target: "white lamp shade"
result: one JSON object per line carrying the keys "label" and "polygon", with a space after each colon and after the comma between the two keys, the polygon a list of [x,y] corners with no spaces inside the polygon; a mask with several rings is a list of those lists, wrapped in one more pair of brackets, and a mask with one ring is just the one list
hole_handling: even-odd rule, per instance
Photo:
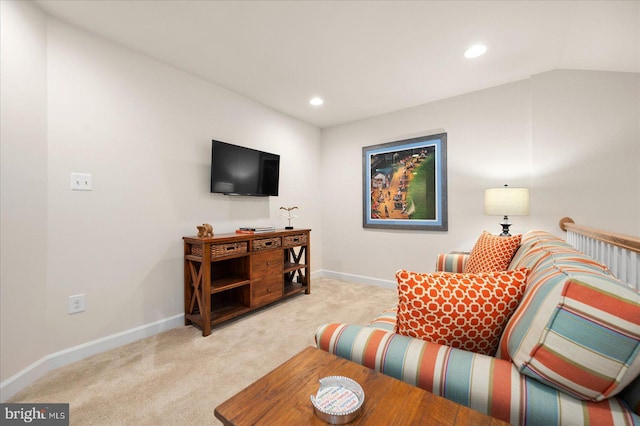
{"label": "white lamp shade", "polygon": [[507,216],[514,215],[529,215],[529,188],[515,188],[505,186],[506,187],[485,189],[485,199],[484,214],[489,215]]}

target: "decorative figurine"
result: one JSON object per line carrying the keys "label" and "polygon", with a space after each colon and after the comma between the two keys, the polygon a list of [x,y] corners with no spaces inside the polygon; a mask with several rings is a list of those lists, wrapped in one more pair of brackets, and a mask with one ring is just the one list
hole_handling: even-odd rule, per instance
{"label": "decorative figurine", "polygon": [[201,226],[197,226],[198,232],[198,236],[199,238],[208,237],[213,237],[213,230],[212,225],[206,223]]}
{"label": "decorative figurine", "polygon": [[288,212],[287,213],[283,213],[280,215],[288,220],[288,225],[284,228],[288,230],[293,229],[293,226],[291,226],[291,221],[293,218],[297,218],[299,216],[293,215],[292,215],[291,211],[299,208],[294,206],[295,207],[290,207],[286,208],[284,207],[280,207],[280,210],[284,210]]}

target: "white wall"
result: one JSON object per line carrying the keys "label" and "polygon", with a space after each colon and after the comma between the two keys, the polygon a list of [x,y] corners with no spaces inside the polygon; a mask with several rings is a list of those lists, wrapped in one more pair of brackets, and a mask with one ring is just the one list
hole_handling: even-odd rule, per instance
{"label": "white wall", "polygon": [[0,62],[0,123],[0,185],[0,284],[0,368],[2,381],[49,353],[46,321],[47,223],[46,71],[46,16],[29,2],[3,0],[0,4],[1,29]]}
{"label": "white wall", "polygon": [[[531,216],[511,217],[513,233],[521,233],[533,228],[546,230],[563,236],[557,224],[560,218],[569,215],[584,225],[635,235],[639,234],[640,199],[638,74],[583,71],[554,71],[534,76],[529,79],[427,104],[390,114],[323,130],[322,166],[325,178],[325,188],[338,188],[324,192],[323,266],[330,274],[358,280],[393,285],[395,271],[400,268],[432,272],[437,254],[451,250],[470,249],[483,230],[499,234],[501,217],[483,216],[484,189],[504,185],[531,187]],[[443,131],[447,131],[449,231],[443,232],[366,229],[362,227],[362,147]]]}
{"label": "white wall", "polygon": [[534,76],[532,80],[533,94],[533,169],[532,207],[537,223],[549,226],[556,232],[555,222],[559,217],[570,216],[580,225],[640,236],[640,74],[559,70]]}
{"label": "white wall", "polygon": [[[312,245],[321,242],[319,166],[320,130],[243,97],[42,14],[27,2],[28,15],[18,17],[5,14],[3,1],[2,42],[3,75],[2,288],[2,361],[3,399],[11,392],[10,379],[23,368],[41,366],[44,357],[124,333],[140,336],[136,329],[160,322],[173,326],[183,323],[183,285],[182,236],[196,234],[196,224],[211,223],[216,233],[233,232],[239,225],[272,223],[283,228],[279,207],[297,205],[301,210],[293,226],[312,228]],[[209,193],[210,148],[212,138],[281,154],[280,196],[276,197],[232,197]],[[20,91],[5,91],[5,66],[17,75],[6,86],[39,84],[39,90],[21,103]],[[70,191],[70,172],[92,173],[93,192]],[[86,293],[86,312],[73,315],[67,313],[68,296]],[[322,268],[320,250],[312,250],[312,272]],[[38,36],[31,42],[12,33],[29,31],[36,26]],[[36,46],[27,63],[14,52],[32,52],[30,43]],[[20,137],[5,149],[5,134]],[[6,6],[15,10],[26,8],[21,1]],[[25,349],[27,335],[36,338]],[[47,359],[50,368],[59,361]],[[24,102],[31,107],[23,112]]]}
{"label": "white wall", "polygon": [[[62,330],[78,325],[75,333],[62,333],[51,346],[65,347],[182,312],[182,235],[195,235],[195,225],[205,222],[213,224],[215,232],[232,232],[241,224],[264,222],[278,224],[278,207],[297,203],[305,217],[295,225],[316,228],[320,221],[316,200],[318,168],[315,159],[319,151],[319,131],[313,127],[283,116],[242,97],[141,56],[52,19],[49,25],[48,74],[49,82],[49,261],[48,286],[52,309],[48,316],[53,329]],[[279,198],[232,197],[209,193],[210,148],[213,138],[281,154],[282,184]],[[93,173],[94,190],[90,193],[69,191],[70,171]],[[66,296],[78,293],[87,293],[87,313],[71,317],[63,310]],[[100,329],[79,325],[87,322]]]}

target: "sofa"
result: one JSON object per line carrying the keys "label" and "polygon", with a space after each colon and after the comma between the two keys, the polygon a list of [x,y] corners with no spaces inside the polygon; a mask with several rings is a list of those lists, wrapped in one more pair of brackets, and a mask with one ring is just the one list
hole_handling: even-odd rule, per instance
{"label": "sofa", "polygon": [[[640,293],[615,278],[607,268],[573,248],[562,239],[544,231],[531,231],[524,234],[507,267],[507,271],[526,271],[522,293],[513,311],[506,319],[495,354],[483,354],[399,333],[398,305],[381,313],[368,325],[333,323],[321,325],[315,333],[316,345],[322,349],[514,425],[640,425]],[[466,253],[439,254],[436,264],[435,277],[463,277],[470,255]],[[396,275],[400,283],[407,271]]]}

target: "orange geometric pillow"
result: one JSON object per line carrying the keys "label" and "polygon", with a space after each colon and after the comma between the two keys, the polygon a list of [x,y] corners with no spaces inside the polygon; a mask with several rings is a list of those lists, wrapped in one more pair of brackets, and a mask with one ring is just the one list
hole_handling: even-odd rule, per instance
{"label": "orange geometric pillow", "polygon": [[500,338],[507,322],[519,304],[525,289],[525,282],[529,269],[524,268],[510,271],[479,274],[469,274],[438,272],[431,274],[423,274],[401,270],[396,273],[399,296],[397,315],[396,333],[469,351],[494,356],[498,348]]}
{"label": "orange geometric pillow", "polygon": [[477,241],[472,250],[469,258],[465,266],[464,273],[478,273],[485,272],[506,271],[520,244],[522,238],[521,234],[513,236],[496,236],[484,231]]}

